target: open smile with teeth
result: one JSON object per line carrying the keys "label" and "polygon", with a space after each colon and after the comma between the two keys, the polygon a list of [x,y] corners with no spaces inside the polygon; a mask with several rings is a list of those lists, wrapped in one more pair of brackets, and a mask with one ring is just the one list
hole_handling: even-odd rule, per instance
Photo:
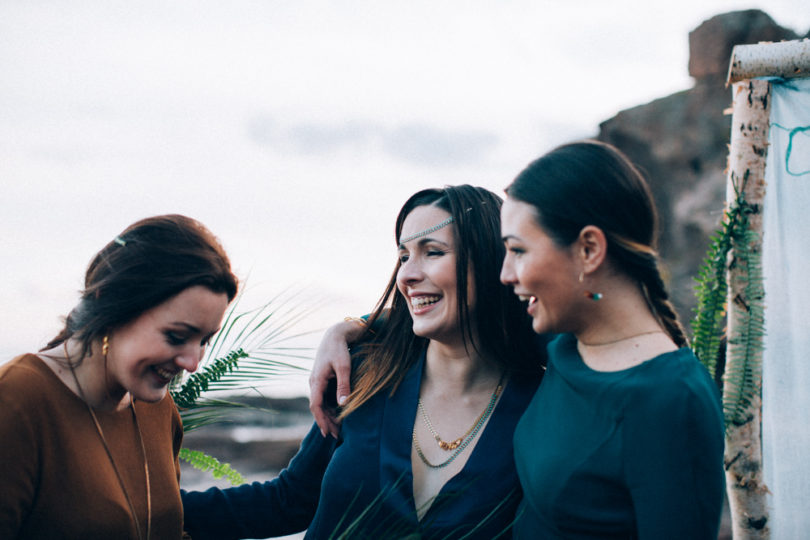
{"label": "open smile with teeth", "polygon": [[428,306],[437,302],[442,298],[439,296],[419,296],[410,298],[411,304],[414,308],[420,308]]}
{"label": "open smile with teeth", "polygon": [[532,295],[518,295],[520,300],[522,301],[529,302],[529,304],[534,304],[532,303],[536,302],[536,297]]}
{"label": "open smile with teeth", "polygon": [[170,381],[176,374],[174,371],[163,368],[156,366],[151,367],[155,373],[162,379],[166,381]]}

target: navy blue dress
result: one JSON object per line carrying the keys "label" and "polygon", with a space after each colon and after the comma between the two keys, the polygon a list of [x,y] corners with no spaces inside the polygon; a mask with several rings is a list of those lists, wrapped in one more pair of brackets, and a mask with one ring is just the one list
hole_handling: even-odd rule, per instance
{"label": "navy blue dress", "polygon": [[196,540],[240,538],[265,538],[307,530],[306,538],[329,538],[344,534],[352,538],[400,537],[417,532],[423,538],[495,538],[505,532],[507,538],[521,497],[520,485],[514,463],[512,439],[516,424],[528,405],[540,381],[540,374],[513,376],[506,386],[498,404],[461,472],[447,482],[420,522],[416,515],[411,464],[412,432],[425,359],[423,354],[392,397],[387,391],[380,392],[343,421],[339,440],[322,436],[315,425],[290,463],[275,480],[226,489],[212,488],[204,492],[183,493],[185,529]]}

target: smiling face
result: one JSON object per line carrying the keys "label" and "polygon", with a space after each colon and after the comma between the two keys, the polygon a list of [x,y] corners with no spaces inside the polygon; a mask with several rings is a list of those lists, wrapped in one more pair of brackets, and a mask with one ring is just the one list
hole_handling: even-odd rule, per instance
{"label": "smiling face", "polygon": [[215,293],[203,286],[192,286],[145,312],[135,319],[109,334],[109,349],[107,362],[108,386],[111,395],[122,395],[129,391],[134,398],[149,402],[159,401],[165,396],[168,385],[174,376],[185,370],[191,372],[195,371],[203,355],[205,346],[218,329],[228,304],[226,293]]}
{"label": "smiling face", "polygon": [[[397,273],[397,288],[406,299],[413,322],[413,332],[418,336],[446,343],[454,343],[462,339],[458,313],[456,258],[452,225],[451,223],[429,233],[409,240],[399,246],[400,267]],[[412,210],[403,222],[400,238],[406,239],[435,227],[449,218],[449,213],[435,206],[419,206]]]}
{"label": "smiling face", "polygon": [[581,286],[577,283],[579,272],[573,252],[574,248],[559,247],[537,224],[534,206],[508,197],[502,206],[501,215],[502,234],[506,247],[506,255],[501,273],[501,281],[506,285],[512,286],[516,294],[529,302],[528,309],[534,331],[539,333],[572,331],[581,303]]}

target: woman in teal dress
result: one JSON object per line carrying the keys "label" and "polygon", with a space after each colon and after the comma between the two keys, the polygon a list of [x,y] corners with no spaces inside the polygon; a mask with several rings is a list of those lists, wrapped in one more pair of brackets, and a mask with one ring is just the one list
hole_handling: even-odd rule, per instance
{"label": "woman in teal dress", "polygon": [[514,440],[515,460],[524,495],[514,530],[515,538],[563,538],[716,539],[723,500],[723,421],[716,386],[691,352],[660,275],[655,244],[657,218],[648,186],[639,172],[617,149],[602,143],[587,141],[561,146],[530,164],[506,190],[508,197],[502,208],[502,232],[507,251],[500,279],[525,301],[536,333],[561,333],[548,347],[549,359],[544,380],[516,429]]}

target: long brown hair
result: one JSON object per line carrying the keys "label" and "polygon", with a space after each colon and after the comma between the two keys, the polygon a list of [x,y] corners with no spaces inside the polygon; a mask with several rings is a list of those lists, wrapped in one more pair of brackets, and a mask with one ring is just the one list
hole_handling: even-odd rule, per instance
{"label": "long brown hair", "polygon": [[[413,209],[422,206],[437,206],[453,216],[452,228],[456,255],[456,289],[460,327],[468,347],[507,370],[541,370],[529,319],[517,297],[498,280],[505,252],[500,236],[500,209],[502,201],[498,196],[483,188],[464,185],[420,191],[409,198],[400,210],[396,222],[394,240],[398,243],[404,221]],[[400,266],[398,261],[388,284],[369,320],[375,331],[374,335],[367,332],[362,345],[353,350],[353,359],[363,359],[353,371],[353,390],[340,415],[346,416],[380,391],[387,389],[393,394],[428,343],[427,339],[415,335],[412,330],[413,323],[407,302],[397,290],[397,276]],[[470,280],[475,294],[474,308],[470,306],[467,292]]]}
{"label": "long brown hair", "polygon": [[87,269],[81,299],[66,318],[64,328],[42,350],[50,349],[71,338],[78,339],[82,344],[82,358],[90,353],[93,341],[99,339],[108,332],[133,320],[149,309],[158,305],[191,286],[202,285],[216,293],[225,293],[231,302],[237,291],[237,279],[231,270],[229,259],[216,237],[200,222],[182,215],[162,215],[141,220],[129,226],[93,257]]}
{"label": "long brown hair", "polygon": [[588,225],[598,226],[604,233],[608,243],[608,256],[620,269],[639,283],[652,312],[676,344],[683,347],[688,343],[661,276],[656,246],[658,220],[651,192],[643,176],[624,154],[611,145],[596,141],[583,141],[560,146],[529,164],[506,189],[508,196],[534,206],[538,223],[558,246],[565,247],[574,242],[583,228]]}

